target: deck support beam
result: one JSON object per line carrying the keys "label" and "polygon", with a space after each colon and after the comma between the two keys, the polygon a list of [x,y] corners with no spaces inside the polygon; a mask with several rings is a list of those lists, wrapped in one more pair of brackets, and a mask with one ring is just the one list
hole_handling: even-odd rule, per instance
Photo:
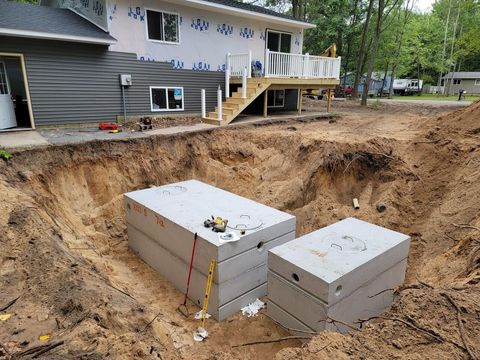
{"label": "deck support beam", "polygon": [[263,116],[265,119],[268,115],[268,88],[264,93],[264,99],[263,112]]}
{"label": "deck support beam", "polygon": [[331,89],[328,89],[327,92],[327,112],[329,113],[331,112],[332,98],[332,93]]}
{"label": "deck support beam", "polygon": [[302,88],[298,89],[298,93],[297,104],[298,114],[301,115],[302,107],[302,89],[300,89]]}

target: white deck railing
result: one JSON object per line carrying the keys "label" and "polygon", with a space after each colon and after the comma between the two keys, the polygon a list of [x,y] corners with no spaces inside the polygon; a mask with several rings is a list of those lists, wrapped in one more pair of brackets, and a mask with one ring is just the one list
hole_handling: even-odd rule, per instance
{"label": "white deck railing", "polygon": [[269,51],[268,48],[265,53],[265,77],[299,78],[312,79],[339,79],[340,71],[341,57],[335,58],[297,54],[296,54]]}
{"label": "white deck railing", "polygon": [[232,54],[228,53],[226,61],[226,70],[230,70],[230,76],[236,76],[240,77],[243,76],[244,69],[246,68],[247,70],[248,77],[251,77],[251,72],[252,52],[240,54]]}
{"label": "white deck railing", "polygon": [[[315,79],[339,79],[340,75],[340,71],[341,57],[335,58],[297,54],[274,52],[267,49],[265,52],[265,58],[263,73],[265,77]],[[232,54],[228,53],[226,57],[225,80],[225,97],[230,97],[230,77],[242,77],[242,86],[244,93],[246,90],[246,79],[252,77],[252,51],[247,53],[239,54]]]}

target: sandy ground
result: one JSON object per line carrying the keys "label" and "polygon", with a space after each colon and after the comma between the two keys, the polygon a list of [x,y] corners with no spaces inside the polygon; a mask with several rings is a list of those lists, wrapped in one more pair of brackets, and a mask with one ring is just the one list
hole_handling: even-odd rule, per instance
{"label": "sandy ground", "polygon": [[[0,162],[0,310],[17,298],[14,303],[0,313],[11,317],[0,321],[0,357],[31,357],[27,351],[35,346],[64,342],[40,357],[52,359],[273,359],[386,359],[455,359],[480,358],[480,229],[480,104],[476,103],[465,109],[417,104],[375,104],[364,110],[351,101],[336,105],[337,121],[317,120],[241,125],[206,131],[112,142],[102,141],[17,152],[11,162]],[[198,321],[185,318],[175,310],[182,300],[181,293],[128,250],[121,195],[127,191],[195,178],[297,215],[298,236],[352,215],[408,234],[412,237],[406,285],[396,291],[396,301],[389,312],[365,324],[363,330],[346,335],[325,332],[304,345],[295,340],[249,346],[233,347],[244,342],[287,336],[287,332],[267,317],[264,310],[256,318],[246,318],[238,314],[221,323],[206,321],[210,336],[204,343],[195,344],[191,338]],[[305,100],[305,111],[321,110],[325,103]],[[387,203],[387,211],[379,214],[374,207],[379,200]],[[353,197],[360,198],[361,209],[355,212],[350,205]],[[38,340],[40,335],[50,335],[49,341]],[[198,309],[190,303],[191,313]]]}

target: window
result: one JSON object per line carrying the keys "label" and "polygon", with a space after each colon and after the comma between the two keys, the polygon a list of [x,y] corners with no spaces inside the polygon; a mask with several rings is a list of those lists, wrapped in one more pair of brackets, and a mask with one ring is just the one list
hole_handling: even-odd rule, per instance
{"label": "window", "polygon": [[170,43],[179,43],[179,15],[177,14],[165,12],[161,12],[150,10],[146,10],[147,16],[147,34],[148,40],[165,42]]}
{"label": "window", "polygon": [[150,87],[151,111],[184,111],[184,96],[183,87]]}
{"label": "window", "polygon": [[290,53],[291,49],[291,34],[287,33],[279,32],[277,31],[267,30],[267,48],[271,51]]}
{"label": "window", "polygon": [[453,85],[460,85],[461,83],[461,79],[453,79]]}
{"label": "window", "polygon": [[480,86],[480,79],[476,79],[474,83],[475,86]]}
{"label": "window", "polygon": [[271,108],[280,107],[284,107],[285,94],[285,90],[281,89],[283,90],[268,90],[267,97],[267,106]]}

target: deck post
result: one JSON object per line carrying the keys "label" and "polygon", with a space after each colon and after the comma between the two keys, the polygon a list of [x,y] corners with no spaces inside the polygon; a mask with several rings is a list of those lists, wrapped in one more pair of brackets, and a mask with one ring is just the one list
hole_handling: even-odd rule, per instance
{"label": "deck post", "polygon": [[263,113],[263,117],[265,117],[265,119],[268,115],[268,90],[265,90],[264,95],[264,102]]}
{"label": "deck post", "polygon": [[247,68],[245,67],[243,71],[242,82],[242,98],[244,98],[244,100],[247,96]]}
{"label": "deck post", "polygon": [[228,98],[230,97],[230,83],[229,85],[230,79],[230,69],[227,68],[225,72],[225,97]]}
{"label": "deck post", "polygon": [[331,89],[328,89],[327,92],[327,111],[328,113],[331,112],[331,108],[332,96]]}
{"label": "deck post", "polygon": [[309,76],[310,70],[310,58],[309,53],[306,53],[305,56],[304,69],[303,73],[303,77],[307,79]]}
{"label": "deck post", "polygon": [[201,89],[201,112],[202,118],[205,118],[206,116],[206,102],[205,89]]}
{"label": "deck post", "polygon": [[297,104],[298,114],[301,115],[302,107],[302,89],[300,89],[302,88],[298,89],[298,95]]}
{"label": "deck post", "polygon": [[217,119],[221,121],[222,119],[222,91],[220,85],[218,86],[217,95]]}
{"label": "deck post", "polygon": [[264,69],[264,76],[265,78],[269,77],[269,64],[270,52],[268,48],[266,48],[265,51]]}
{"label": "deck post", "polygon": [[248,78],[251,78],[252,60],[252,51],[250,50],[248,54]]}
{"label": "deck post", "polygon": [[228,98],[230,97],[230,90],[229,83],[230,79],[231,67],[230,57],[231,53],[227,53],[226,58],[225,78],[225,97]]}

